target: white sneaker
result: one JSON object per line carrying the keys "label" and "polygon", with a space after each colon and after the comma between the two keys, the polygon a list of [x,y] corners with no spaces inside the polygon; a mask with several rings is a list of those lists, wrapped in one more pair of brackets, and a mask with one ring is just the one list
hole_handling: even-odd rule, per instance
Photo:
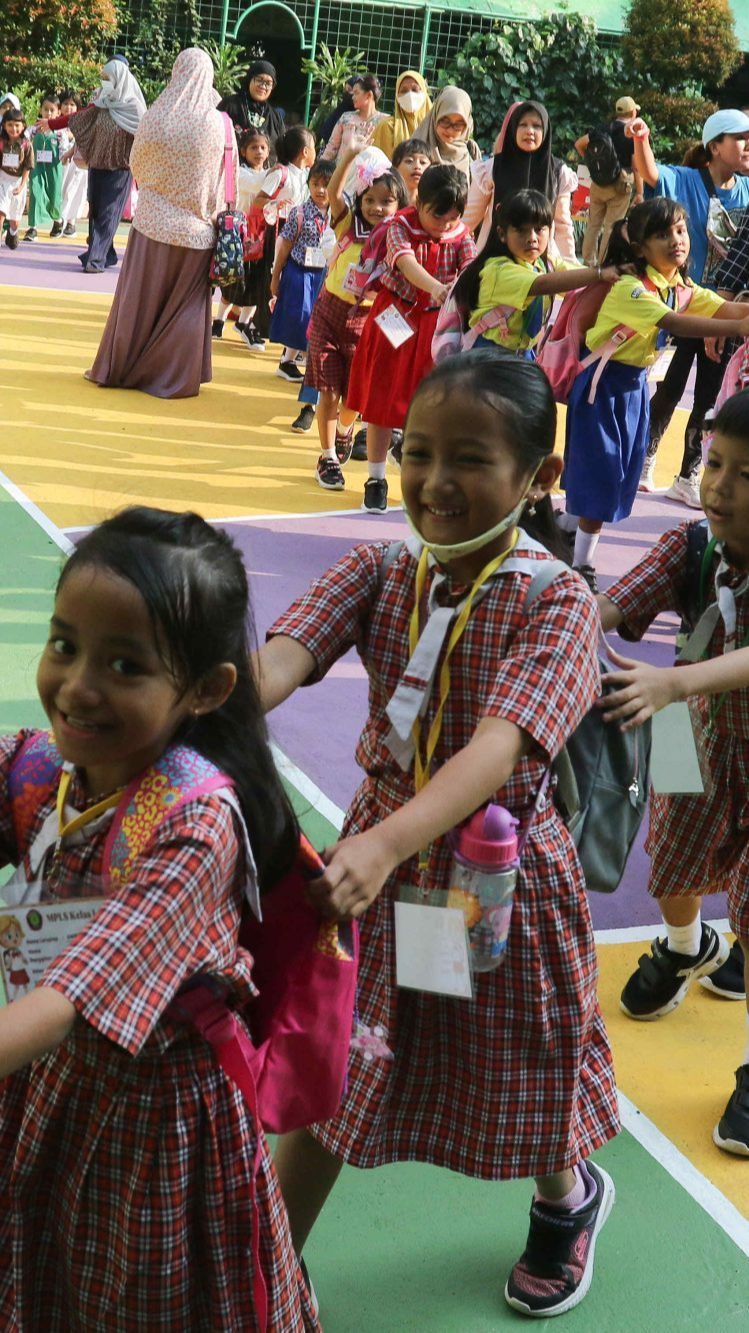
{"label": "white sneaker", "polygon": [[640,479],[637,490],[650,493],[656,490],[655,476],[655,468],[656,460],[655,456],[651,457],[646,456],[643,465]]}
{"label": "white sneaker", "polygon": [[702,503],[700,498],[699,489],[700,478],[697,472],[686,478],[679,475],[675,476],[671,487],[665,492],[665,496],[697,509],[702,509]]}

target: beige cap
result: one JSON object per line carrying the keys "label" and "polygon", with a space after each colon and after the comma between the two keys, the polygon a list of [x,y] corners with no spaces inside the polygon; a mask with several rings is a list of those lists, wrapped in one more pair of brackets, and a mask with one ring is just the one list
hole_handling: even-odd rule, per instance
{"label": "beige cap", "polygon": [[616,115],[631,115],[640,112],[640,107],[630,96],[623,96],[617,100],[615,107]]}

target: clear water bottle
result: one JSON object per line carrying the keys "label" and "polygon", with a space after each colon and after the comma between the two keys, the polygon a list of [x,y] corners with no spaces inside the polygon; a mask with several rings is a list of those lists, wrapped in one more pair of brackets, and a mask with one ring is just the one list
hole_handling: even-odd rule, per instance
{"label": "clear water bottle", "polygon": [[512,911],[513,898],[519,869],[517,829],[519,821],[500,805],[489,803],[474,814],[468,823],[459,830],[453,860],[447,906],[461,909],[465,916],[471,952],[471,961],[474,972],[485,972],[498,968],[504,956]]}

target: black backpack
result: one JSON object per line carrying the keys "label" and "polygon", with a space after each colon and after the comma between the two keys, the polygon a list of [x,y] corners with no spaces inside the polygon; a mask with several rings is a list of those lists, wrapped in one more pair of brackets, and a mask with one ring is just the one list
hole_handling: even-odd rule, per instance
{"label": "black backpack", "polygon": [[600,127],[590,130],[588,141],[583,160],[590,174],[591,180],[597,185],[602,187],[612,185],[617,182],[623,171],[610,134]]}

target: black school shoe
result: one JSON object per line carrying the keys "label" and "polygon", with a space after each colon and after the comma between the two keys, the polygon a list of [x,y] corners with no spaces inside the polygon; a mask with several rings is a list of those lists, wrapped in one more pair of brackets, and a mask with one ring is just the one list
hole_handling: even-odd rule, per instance
{"label": "black school shoe", "polygon": [[24,241],[29,242],[33,242],[37,240],[38,232],[35,227],[29,227],[26,232],[24,237]]}
{"label": "black school shoe", "polygon": [[587,564],[580,566],[573,566],[574,570],[585,580],[594,596],[599,593],[599,588],[597,580],[597,572],[593,566]]}
{"label": "black school shoe", "polygon": [[353,461],[367,461],[367,432],[366,427],[362,427],[356,432],[352,448],[351,457]]}
{"label": "black school shoe", "polygon": [[631,1018],[648,1022],[676,1010],[684,999],[692,979],[714,972],[727,960],[729,953],[727,942],[710,926],[703,924],[700,947],[697,955],[687,955],[670,950],[664,940],[657,939],[652,942],[651,953],[640,956],[637,969],[625,984],[620,1000],[620,1008]]}
{"label": "black school shoe", "polygon": [[716,1145],[725,1151],[744,1157],[749,1157],[749,1065],[744,1064],[736,1072],[736,1087],[729,1100],[723,1115],[713,1132],[713,1139]]}
{"label": "black school shoe", "polygon": [[5,237],[5,245],[12,250],[17,249],[19,244],[18,230],[12,231],[9,228]]}
{"label": "black school shoe", "polygon": [[314,423],[315,415],[315,408],[312,404],[307,404],[302,406],[298,416],[291,425],[291,429],[296,433],[305,433],[309,431]]}
{"label": "black school shoe", "polygon": [[59,238],[63,233],[63,224],[61,220],[55,220],[50,232],[50,238]]}
{"label": "black school shoe", "polygon": [[746,1000],[746,994],[744,964],[744,953],[740,942],[737,938],[731,947],[727,960],[711,974],[701,977],[699,984],[707,990],[725,999]]}
{"label": "black school shoe", "polygon": [[388,484],[386,479],[370,478],[365,482],[364,491],[364,497],[361,508],[365,513],[379,513],[387,511]]}
{"label": "black school shoe", "polygon": [[527,1316],[540,1319],[564,1313],[579,1304],[588,1292],[592,1279],[597,1238],[610,1213],[615,1201],[614,1183],[607,1172],[588,1161],[586,1167],[596,1186],[595,1195],[587,1207],[575,1212],[554,1209],[534,1199],[530,1212],[530,1227],[525,1251],[513,1268],[505,1288],[505,1298],[510,1306]]}
{"label": "black school shoe", "polygon": [[224,321],[220,319],[213,319],[211,327],[211,336],[213,340],[221,340],[223,336],[224,326]]}

